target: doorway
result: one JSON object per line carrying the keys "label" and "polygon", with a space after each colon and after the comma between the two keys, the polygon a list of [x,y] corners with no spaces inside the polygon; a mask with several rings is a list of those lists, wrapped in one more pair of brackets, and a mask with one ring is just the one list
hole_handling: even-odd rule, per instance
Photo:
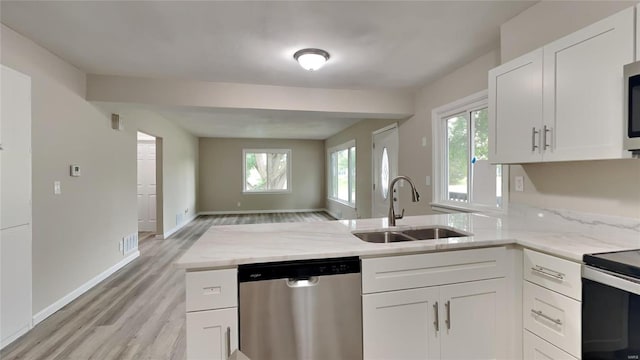
{"label": "doorway", "polygon": [[137,132],[137,193],[138,215],[138,223],[139,241],[158,233],[158,222],[157,165],[157,141],[156,137],[142,132]]}
{"label": "doorway", "polygon": [[372,179],[373,184],[372,191],[372,217],[385,217],[388,215],[389,203],[389,196],[393,197],[395,207],[398,208],[398,199],[395,195],[396,189],[393,194],[389,194],[389,182],[397,175],[398,169],[398,150],[399,144],[397,123],[384,128],[374,131],[372,135],[373,150],[372,153],[373,170]]}

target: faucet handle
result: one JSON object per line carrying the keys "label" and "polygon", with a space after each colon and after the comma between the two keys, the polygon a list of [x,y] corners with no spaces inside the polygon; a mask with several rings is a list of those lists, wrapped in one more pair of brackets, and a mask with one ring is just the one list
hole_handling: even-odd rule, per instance
{"label": "faucet handle", "polygon": [[395,215],[395,219],[397,220],[398,219],[402,219],[404,216],[405,210],[403,207],[401,214],[399,215]]}

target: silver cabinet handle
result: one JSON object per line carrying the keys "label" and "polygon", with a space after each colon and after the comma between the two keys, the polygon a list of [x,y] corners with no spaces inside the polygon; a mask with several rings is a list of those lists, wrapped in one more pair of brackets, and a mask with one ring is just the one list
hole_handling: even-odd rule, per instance
{"label": "silver cabinet handle", "polygon": [[536,144],[536,135],[540,133],[541,132],[535,129],[537,128],[533,127],[532,130],[532,138],[531,143],[532,141],[532,146],[531,151],[534,152],[540,147]]}
{"label": "silver cabinet handle", "polygon": [[562,325],[562,321],[559,319],[554,319],[551,317],[545,314],[540,310],[537,310],[531,309],[531,312],[538,316],[539,316],[552,322],[558,325]]}
{"label": "silver cabinet handle", "polygon": [[553,270],[548,268],[537,265],[535,265],[535,266],[531,268],[531,270],[540,274],[560,280],[564,280],[565,275],[562,273]]}
{"label": "silver cabinet handle", "polygon": [[435,315],[435,319],[433,323],[435,328],[435,332],[439,332],[439,321],[438,306],[438,302],[434,302],[436,303],[433,306]]}
{"label": "silver cabinet handle", "polygon": [[226,332],[226,359],[229,359],[231,355],[231,331],[230,327],[227,327]]}
{"label": "silver cabinet handle", "polygon": [[543,130],[543,149],[545,150],[548,148],[550,148],[550,145],[551,141],[547,142],[547,134],[552,132],[552,129],[546,125],[544,125]]}
{"label": "silver cabinet handle", "polygon": [[446,316],[445,322],[447,326],[447,329],[450,330],[451,328],[450,314],[450,310],[451,304],[450,306],[450,301],[447,301],[445,304],[446,312],[447,318]]}

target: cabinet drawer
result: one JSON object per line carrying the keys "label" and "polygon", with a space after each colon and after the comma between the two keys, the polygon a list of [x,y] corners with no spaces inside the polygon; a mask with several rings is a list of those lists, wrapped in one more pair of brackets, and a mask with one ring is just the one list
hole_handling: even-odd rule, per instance
{"label": "cabinet drawer", "polygon": [[237,269],[232,269],[186,272],[186,311],[198,311],[237,306],[238,289],[237,286]]}
{"label": "cabinet drawer", "polygon": [[526,281],[525,280],[523,292],[523,323],[525,328],[545,340],[576,357],[581,357],[581,303],[575,300]]}
{"label": "cabinet drawer", "polygon": [[524,278],[531,282],[573,298],[577,300],[581,300],[581,264],[526,249],[524,251]]}
{"label": "cabinet drawer", "polygon": [[363,293],[371,293],[431,286],[437,285],[504,277],[504,269],[505,247],[492,248],[456,251],[366,259],[362,259],[362,287]]}
{"label": "cabinet drawer", "polygon": [[578,360],[574,357],[548,342],[526,330],[524,330],[523,360]]}

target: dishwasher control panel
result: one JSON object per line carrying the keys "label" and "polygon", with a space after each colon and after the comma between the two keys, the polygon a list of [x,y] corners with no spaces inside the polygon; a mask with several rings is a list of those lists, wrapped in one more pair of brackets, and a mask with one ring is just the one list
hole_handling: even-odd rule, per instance
{"label": "dishwasher control panel", "polygon": [[337,275],[341,274],[360,273],[360,259],[357,257],[349,257],[345,258],[321,259],[294,261],[276,262],[245,265],[238,266],[238,278],[239,282],[263,281],[272,279],[287,278],[303,279],[318,276]]}

